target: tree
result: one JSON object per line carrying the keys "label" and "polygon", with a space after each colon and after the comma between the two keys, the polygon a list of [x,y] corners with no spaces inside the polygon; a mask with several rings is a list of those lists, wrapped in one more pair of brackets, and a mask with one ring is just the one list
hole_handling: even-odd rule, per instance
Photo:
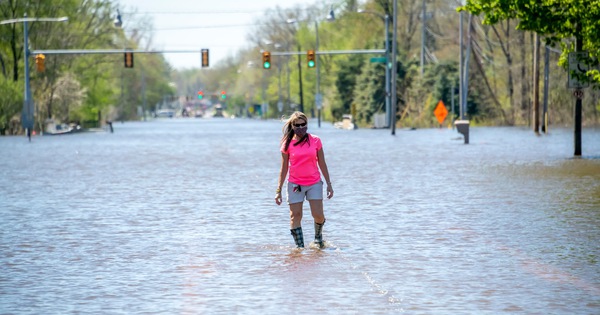
{"label": "tree", "polygon": [[[562,0],[545,0],[533,2],[529,0],[468,0],[465,6],[459,8],[458,10],[464,10],[476,15],[485,14],[483,23],[493,25],[503,20],[518,19],[517,29],[535,32],[545,37],[546,44],[551,45],[559,42],[563,47],[563,54],[561,60],[561,65],[566,66],[568,53],[575,50],[576,41],[580,41],[581,49],[590,53],[590,63],[597,66],[600,55],[600,22],[600,1]],[[592,70],[587,73],[592,76],[592,80],[597,88],[600,83],[600,74],[598,70]]]}
{"label": "tree", "polygon": [[332,110],[333,117],[341,120],[342,116],[345,114],[350,113],[351,105],[353,102],[353,93],[357,81],[356,77],[360,75],[363,63],[363,58],[358,55],[353,55],[347,61],[340,65],[340,69],[338,72],[338,77],[336,81],[336,85],[341,105]]}
{"label": "tree", "polygon": [[0,76],[0,135],[13,134],[18,131],[13,128],[14,123],[18,118],[23,105],[23,101],[22,82],[12,80],[3,76]]}
{"label": "tree", "polygon": [[373,114],[380,112],[385,112],[385,81],[381,73],[384,73],[385,65],[379,63],[375,64],[371,63],[365,63],[361,74],[356,79],[356,85],[361,87],[354,90],[354,102],[356,110],[356,117],[352,117],[359,123],[364,124],[371,122]]}

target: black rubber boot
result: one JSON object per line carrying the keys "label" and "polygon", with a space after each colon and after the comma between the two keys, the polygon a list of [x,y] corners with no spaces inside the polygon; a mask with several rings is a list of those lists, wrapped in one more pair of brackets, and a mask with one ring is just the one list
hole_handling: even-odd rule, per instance
{"label": "black rubber boot", "polygon": [[325,247],[324,242],[322,236],[322,230],[326,220],[324,220],[323,223],[314,223],[315,233],[315,244],[316,244],[320,247],[318,248],[323,248]]}
{"label": "black rubber boot", "polygon": [[298,248],[304,248],[304,241],[303,236],[302,227],[298,227],[290,230],[296,244]]}

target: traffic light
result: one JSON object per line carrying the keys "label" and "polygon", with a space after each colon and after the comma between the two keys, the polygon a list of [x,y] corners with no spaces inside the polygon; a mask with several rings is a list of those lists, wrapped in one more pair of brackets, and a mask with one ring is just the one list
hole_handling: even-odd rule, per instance
{"label": "traffic light", "polygon": [[35,60],[38,72],[44,72],[45,68],[45,55],[41,54],[37,54],[35,58]]}
{"label": "traffic light", "polygon": [[262,53],[263,68],[266,69],[270,69],[271,67],[271,56],[270,52],[266,51]]}
{"label": "traffic light", "polygon": [[313,50],[308,50],[307,53],[307,63],[309,68],[314,68],[316,64],[315,55],[315,51]]}
{"label": "traffic light", "polygon": [[203,99],[204,95],[203,91],[199,91],[198,94],[198,99],[201,99],[199,100]]}
{"label": "traffic light", "polygon": [[201,64],[203,68],[205,67],[209,67],[209,49],[202,49],[201,52]]}
{"label": "traffic light", "polygon": [[226,99],[226,91],[222,90],[221,93],[221,99],[224,100]]}
{"label": "traffic light", "polygon": [[125,68],[133,68],[134,66],[134,57],[133,52],[125,52],[124,55],[124,64]]}

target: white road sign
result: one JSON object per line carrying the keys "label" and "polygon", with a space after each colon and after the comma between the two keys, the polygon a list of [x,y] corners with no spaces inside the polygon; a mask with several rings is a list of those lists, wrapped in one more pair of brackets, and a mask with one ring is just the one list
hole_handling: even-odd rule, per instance
{"label": "white road sign", "polygon": [[315,101],[317,109],[322,109],[322,94],[318,93],[315,96]]}
{"label": "white road sign", "polygon": [[569,72],[568,87],[577,89],[584,88],[589,86],[589,82],[581,82],[577,77],[573,75],[574,73],[581,74],[585,74],[589,70],[589,66],[585,60],[588,55],[587,50],[582,52],[573,52],[569,53]]}

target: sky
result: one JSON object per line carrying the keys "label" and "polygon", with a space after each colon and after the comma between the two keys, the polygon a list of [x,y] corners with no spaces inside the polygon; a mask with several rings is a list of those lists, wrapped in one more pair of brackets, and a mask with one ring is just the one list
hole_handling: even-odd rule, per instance
{"label": "sky", "polygon": [[270,7],[291,8],[298,5],[306,6],[318,2],[309,0],[163,0],[120,0],[119,5],[125,31],[132,32],[133,25],[127,23],[127,19],[132,17],[132,9],[136,9],[138,13],[151,17],[154,29],[152,49],[175,50],[195,50],[199,53],[180,53],[164,54],[167,61],[176,69],[197,68],[201,66],[200,49],[209,49],[210,65],[214,65],[228,56],[233,56],[241,49],[249,46],[247,35],[255,28],[254,24]]}

